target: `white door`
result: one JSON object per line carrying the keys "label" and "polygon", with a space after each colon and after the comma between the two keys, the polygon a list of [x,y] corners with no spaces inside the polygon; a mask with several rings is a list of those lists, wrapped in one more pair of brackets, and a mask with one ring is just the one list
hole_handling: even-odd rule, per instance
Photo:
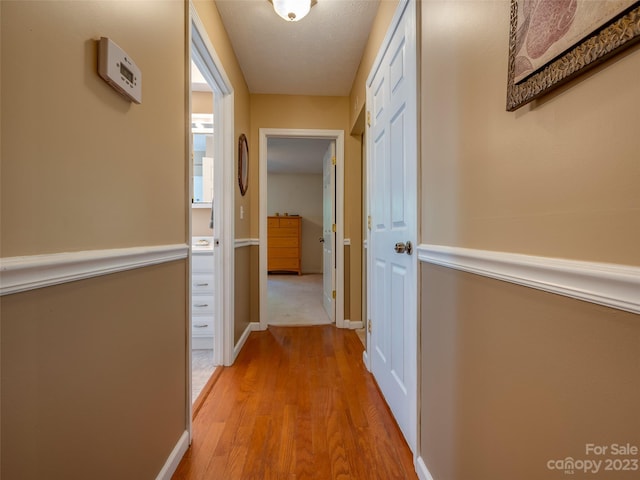
{"label": "white door", "polygon": [[371,332],[368,345],[372,372],[412,451],[416,453],[417,423],[417,259],[409,244],[415,249],[417,241],[417,97],[415,26],[415,1],[401,2],[399,8],[402,13],[397,24],[393,22],[384,44],[367,82],[367,107],[370,113],[367,140],[370,164],[369,185],[371,224],[369,253],[370,265]]}
{"label": "white door", "polygon": [[323,236],[321,240],[323,247],[323,305],[326,312],[332,322],[335,322],[335,304],[333,293],[335,286],[335,239],[336,235],[333,231],[333,226],[335,223],[335,167],[334,163],[335,155],[335,142],[332,141],[323,158]]}

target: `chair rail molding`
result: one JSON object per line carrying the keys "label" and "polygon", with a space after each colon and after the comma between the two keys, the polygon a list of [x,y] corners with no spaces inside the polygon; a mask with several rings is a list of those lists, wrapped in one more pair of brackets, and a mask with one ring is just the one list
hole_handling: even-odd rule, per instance
{"label": "chair rail molding", "polygon": [[242,248],[250,246],[259,246],[261,241],[257,238],[236,238],[234,244],[235,248]]}
{"label": "chair rail molding", "polygon": [[640,315],[640,267],[614,264],[574,260],[454,247],[438,245],[422,244],[417,249],[419,261],[443,266],[541,290],[630,312]]}
{"label": "chair rail molding", "polygon": [[167,262],[188,258],[189,252],[189,246],[185,244],[175,244],[173,245],[147,246],[115,249],[81,251],[27,256],[9,257],[0,259],[0,295],[12,294],[55,285]]}

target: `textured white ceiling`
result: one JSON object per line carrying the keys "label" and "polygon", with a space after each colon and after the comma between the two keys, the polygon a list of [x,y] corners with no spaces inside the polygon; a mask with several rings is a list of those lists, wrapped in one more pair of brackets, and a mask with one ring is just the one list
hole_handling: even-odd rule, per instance
{"label": "textured white ceiling", "polygon": [[276,14],[268,0],[216,0],[217,6],[251,93],[299,95],[344,96],[349,94],[380,0],[319,0],[306,17],[297,22],[286,22]]}
{"label": "textured white ceiling", "polygon": [[289,173],[312,174],[322,174],[323,168],[323,161],[324,155],[332,141],[328,139],[308,138],[268,138],[267,143],[267,169],[268,173]]}

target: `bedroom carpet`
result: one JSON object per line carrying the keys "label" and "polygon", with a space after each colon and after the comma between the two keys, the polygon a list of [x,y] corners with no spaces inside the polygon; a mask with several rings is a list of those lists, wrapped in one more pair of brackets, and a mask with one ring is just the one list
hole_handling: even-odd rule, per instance
{"label": "bedroom carpet", "polygon": [[278,274],[270,274],[268,278],[268,295],[267,303],[268,323],[272,325],[289,326],[312,325],[321,325],[330,324],[331,322],[322,305],[323,280],[323,274],[292,275]]}

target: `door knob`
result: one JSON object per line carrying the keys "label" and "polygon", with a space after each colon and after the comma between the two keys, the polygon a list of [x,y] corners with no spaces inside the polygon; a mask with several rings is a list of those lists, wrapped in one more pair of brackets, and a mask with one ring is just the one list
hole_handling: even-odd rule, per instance
{"label": "door knob", "polygon": [[399,254],[405,253],[409,255],[411,255],[413,250],[412,245],[413,244],[409,241],[405,242],[407,243],[401,242],[396,243],[394,249],[396,253],[401,253]]}
{"label": "door knob", "polygon": [[323,237],[320,237],[319,240],[320,243],[324,243],[325,241]]}

